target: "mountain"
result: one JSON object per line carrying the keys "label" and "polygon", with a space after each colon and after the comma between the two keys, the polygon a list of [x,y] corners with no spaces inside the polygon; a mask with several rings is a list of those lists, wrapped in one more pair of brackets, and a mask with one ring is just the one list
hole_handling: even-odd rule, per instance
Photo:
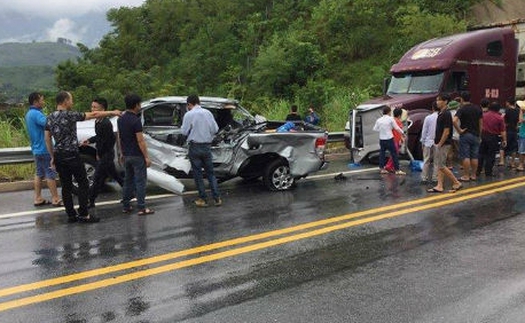
{"label": "mountain", "polygon": [[81,55],[77,47],[70,45],[67,40],[61,40],[61,42],[44,42],[22,43],[8,43],[0,44],[0,67],[29,66],[54,66],[63,61],[70,59],[75,59]]}
{"label": "mountain", "polygon": [[61,38],[61,41],[55,43],[49,42],[35,43],[8,43],[0,44],[0,102],[6,102],[13,103],[24,102],[28,94],[33,91],[56,91],[54,76],[54,69],[59,63],[70,59],[75,60],[80,57],[80,53],[77,47],[69,45],[67,40]]}

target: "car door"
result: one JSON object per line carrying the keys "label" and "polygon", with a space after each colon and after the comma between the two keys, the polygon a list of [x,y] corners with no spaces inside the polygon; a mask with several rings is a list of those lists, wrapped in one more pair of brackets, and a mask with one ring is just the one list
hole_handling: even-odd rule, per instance
{"label": "car door", "polygon": [[182,117],[181,114],[181,107],[178,103],[161,102],[145,108],[142,111],[143,129],[146,134],[157,140],[176,146],[183,146],[185,142],[185,138],[181,132]]}

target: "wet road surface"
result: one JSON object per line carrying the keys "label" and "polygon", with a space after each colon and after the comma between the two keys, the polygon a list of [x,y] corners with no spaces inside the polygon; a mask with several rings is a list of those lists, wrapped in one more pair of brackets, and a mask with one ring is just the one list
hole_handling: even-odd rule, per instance
{"label": "wet road surface", "polygon": [[[428,194],[415,173],[402,177],[359,169],[357,173],[344,173],[345,179],[335,180],[334,173],[299,182],[296,189],[289,192],[269,193],[259,184],[225,183],[221,186],[225,204],[219,208],[198,209],[191,205],[194,195],[175,196],[157,189],[150,189],[148,203],[157,213],[146,217],[122,214],[117,190],[104,193],[94,212],[103,219],[99,224],[67,224],[60,209],[31,207],[32,191],[0,194],[3,210],[0,215],[0,322],[467,322],[520,322],[524,316],[525,258],[522,248],[525,244],[523,217],[525,183],[519,174],[505,170],[495,178],[464,184],[465,188],[454,194]],[[345,163],[331,170],[348,171]]]}

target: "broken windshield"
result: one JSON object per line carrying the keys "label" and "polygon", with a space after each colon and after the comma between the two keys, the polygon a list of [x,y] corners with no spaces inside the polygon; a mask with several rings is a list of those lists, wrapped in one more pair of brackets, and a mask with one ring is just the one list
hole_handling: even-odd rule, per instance
{"label": "broken windshield", "polygon": [[387,94],[417,94],[438,93],[442,82],[444,73],[442,72],[436,72],[438,73],[426,74],[399,74],[392,76],[391,81],[388,88]]}

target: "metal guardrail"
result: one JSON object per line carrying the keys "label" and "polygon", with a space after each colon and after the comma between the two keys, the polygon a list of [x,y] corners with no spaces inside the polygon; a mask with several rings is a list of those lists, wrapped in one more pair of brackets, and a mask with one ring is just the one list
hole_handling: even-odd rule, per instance
{"label": "metal guardrail", "polygon": [[[0,165],[19,164],[26,163],[30,163],[34,161],[34,159],[30,147],[19,147],[17,148],[0,148]],[[332,132],[328,134],[328,143],[340,142],[344,141],[344,132]]]}
{"label": "metal guardrail", "polygon": [[16,164],[27,163],[33,162],[34,160],[30,147],[20,147],[16,148],[0,148],[0,165]]}
{"label": "metal guardrail", "polygon": [[345,132],[332,132],[328,133],[328,141],[329,143],[342,142],[344,141],[344,136]]}

